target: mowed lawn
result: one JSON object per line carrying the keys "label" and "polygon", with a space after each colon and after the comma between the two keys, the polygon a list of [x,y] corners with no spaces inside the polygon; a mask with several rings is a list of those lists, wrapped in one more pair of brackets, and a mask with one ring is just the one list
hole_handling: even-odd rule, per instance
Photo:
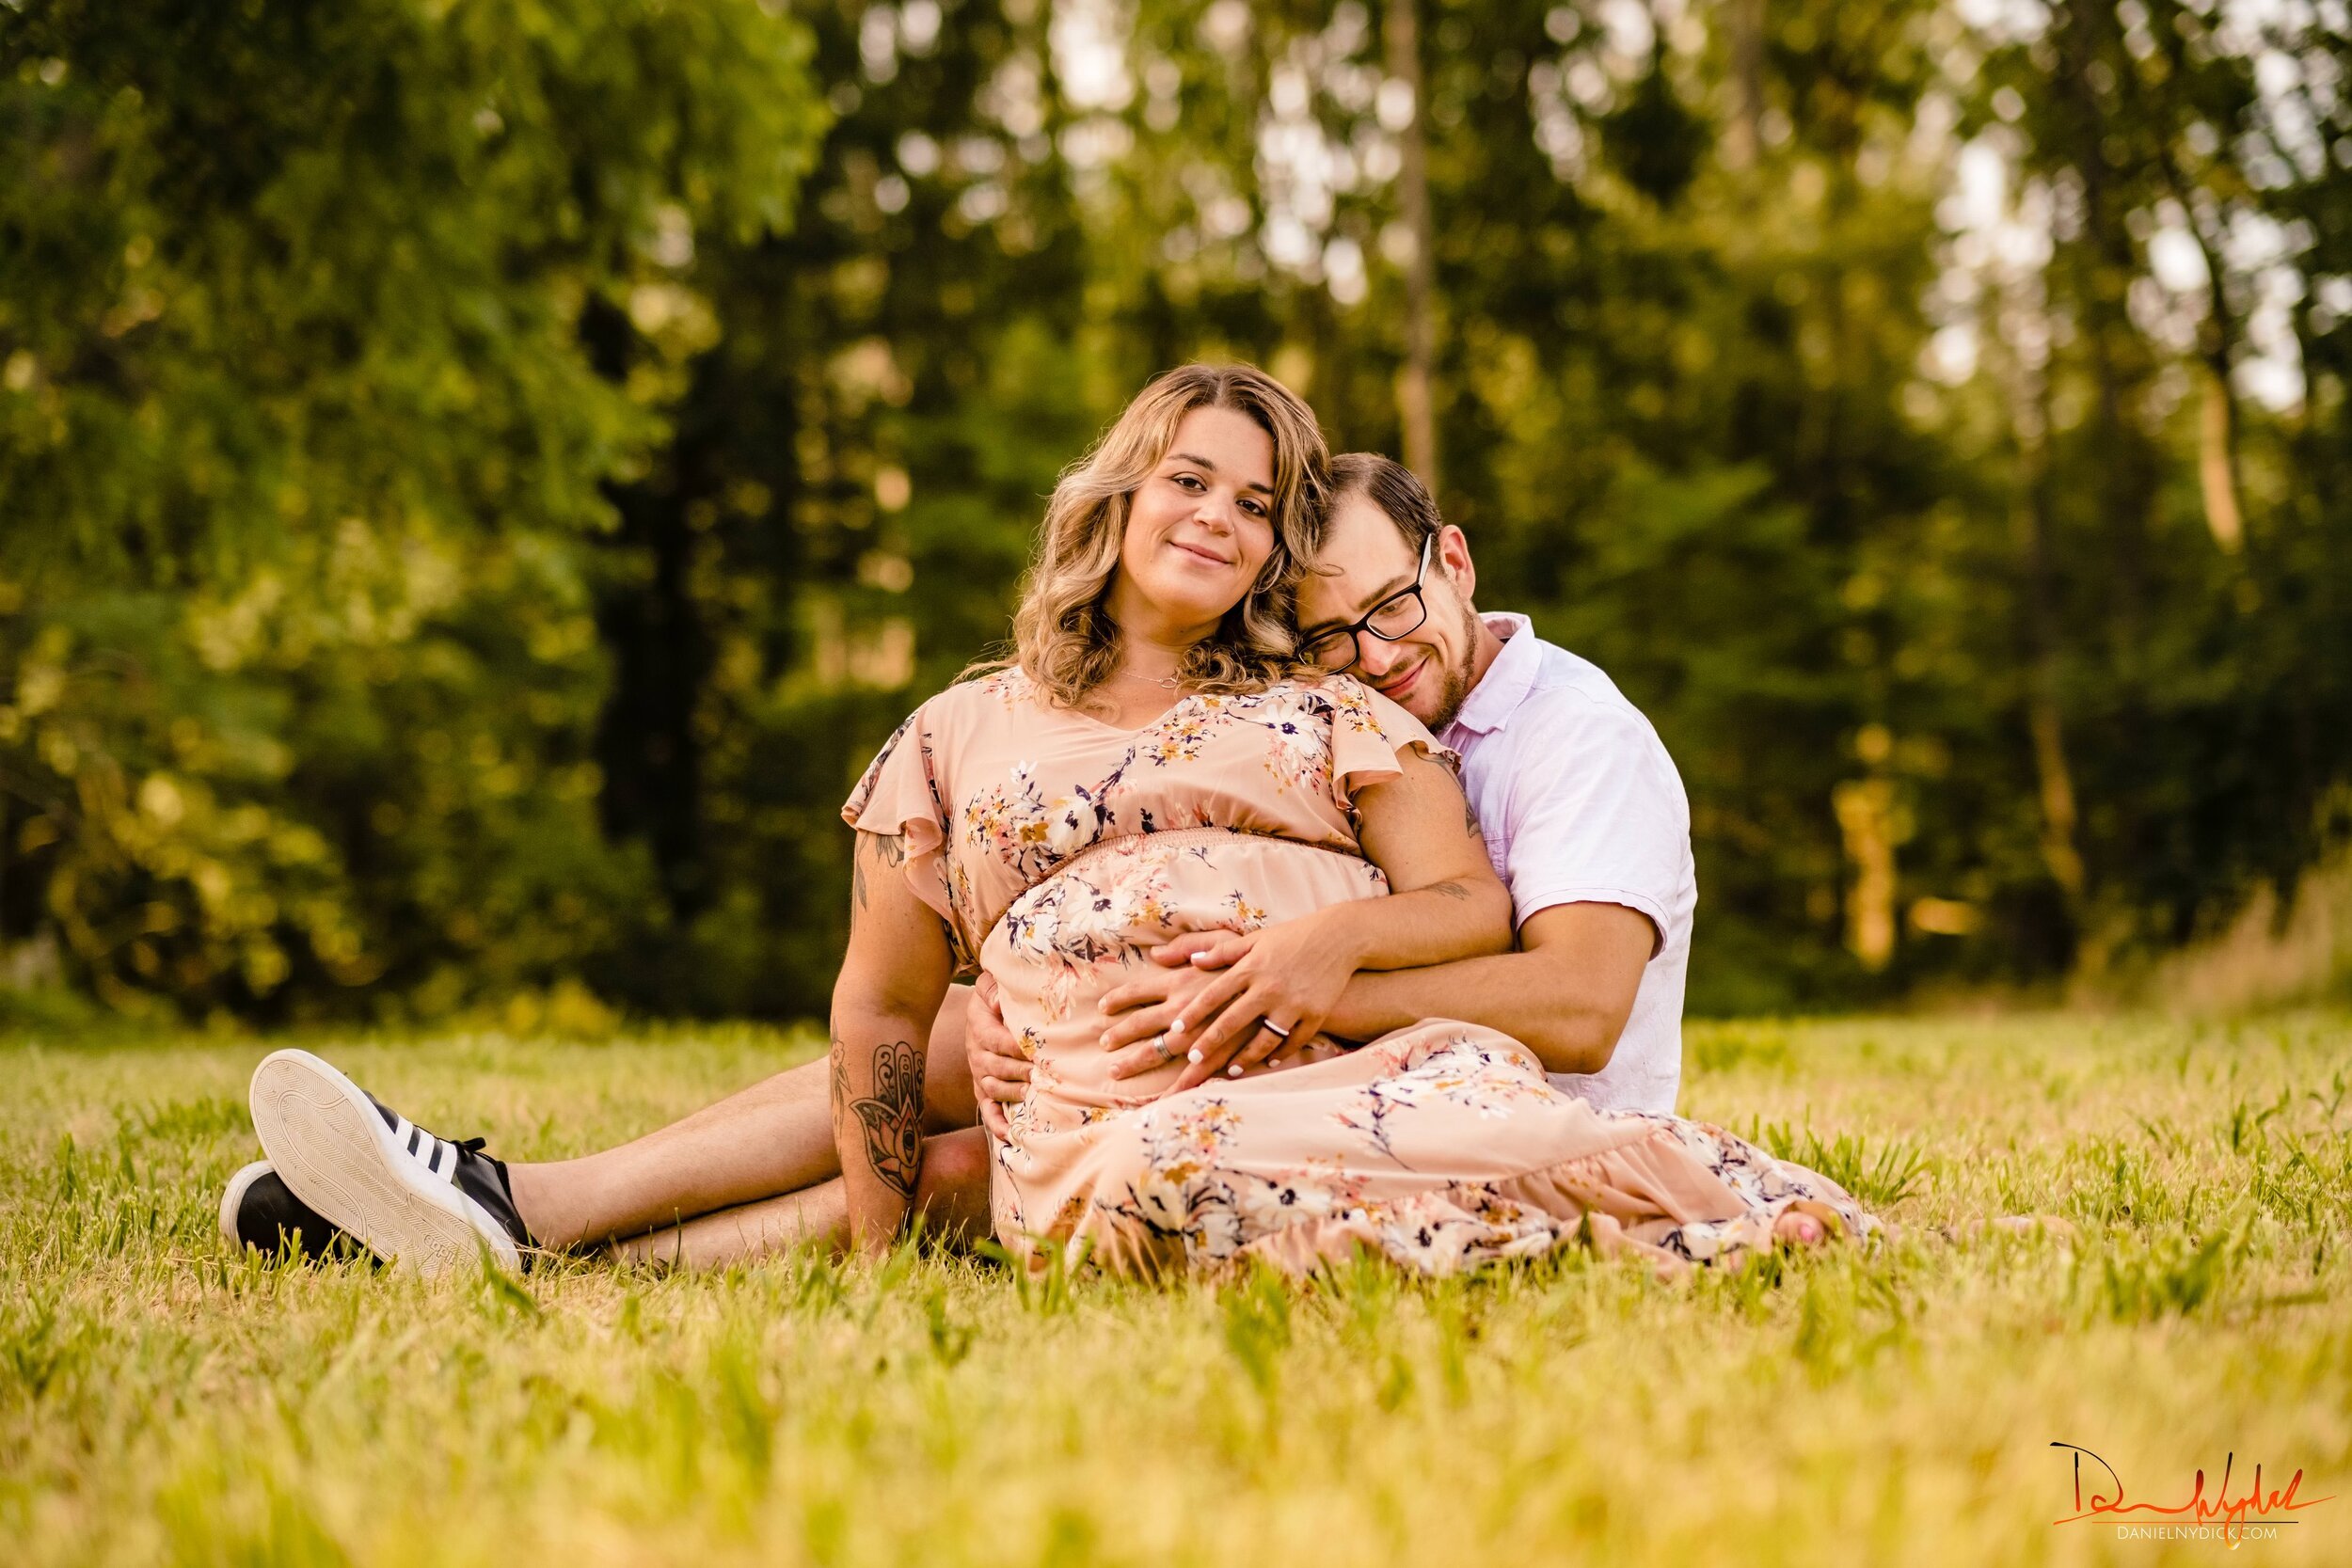
{"label": "mowed lawn", "polygon": [[[988,1263],[904,1254],[880,1269],[796,1256],[723,1275],[666,1275],[572,1262],[525,1277],[419,1284],[352,1264],[312,1271],[230,1255],[215,1230],[221,1181],[255,1153],[243,1095],[261,1044],[0,1045],[0,1558],[11,1562],[468,1564],[739,1563],[1946,1563],[2207,1560],[2224,1543],[2120,1539],[2112,1518],[2054,1525],[2075,1508],[2071,1442],[2104,1457],[2136,1501],[2178,1505],[2234,1454],[2230,1500],[2303,1471],[2298,1501],[2245,1548],[2265,1562],[2352,1562],[2352,1017],[2305,1015],[2229,1024],[2066,1017],[1693,1026],[1683,1109],[1820,1160],[1903,1227],[1896,1243],[1677,1286],[1581,1257],[1433,1286],[1364,1266],[1312,1287],[1139,1288],[1088,1277],[1024,1286]],[[718,1030],[599,1044],[468,1037],[317,1045],[422,1123],[519,1158],[577,1153],[645,1129],[814,1051],[803,1036]],[[2081,1238],[1943,1239],[1947,1222],[2028,1210],[2067,1215]]]}

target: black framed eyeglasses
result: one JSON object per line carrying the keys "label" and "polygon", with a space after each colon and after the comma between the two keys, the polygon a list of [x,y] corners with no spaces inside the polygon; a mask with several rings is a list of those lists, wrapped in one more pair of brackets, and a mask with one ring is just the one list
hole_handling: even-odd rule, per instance
{"label": "black framed eyeglasses", "polygon": [[1329,628],[1304,641],[1298,650],[1301,659],[1336,673],[1353,669],[1361,658],[1359,634],[1367,632],[1385,641],[1397,641],[1419,628],[1427,618],[1422,585],[1436,533],[1426,536],[1413,584],[1382,600],[1365,616],[1345,626]]}

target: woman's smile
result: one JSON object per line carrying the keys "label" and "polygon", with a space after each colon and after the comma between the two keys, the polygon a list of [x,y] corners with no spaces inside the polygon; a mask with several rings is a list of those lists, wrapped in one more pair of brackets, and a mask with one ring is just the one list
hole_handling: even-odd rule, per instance
{"label": "woman's smile", "polygon": [[1232,565],[1231,558],[1215,551],[1211,546],[1187,543],[1180,540],[1169,540],[1172,547],[1203,562],[1220,567]]}

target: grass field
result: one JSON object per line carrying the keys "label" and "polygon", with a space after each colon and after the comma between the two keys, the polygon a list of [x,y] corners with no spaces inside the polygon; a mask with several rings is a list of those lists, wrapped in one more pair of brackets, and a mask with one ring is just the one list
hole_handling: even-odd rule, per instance
{"label": "grass field", "polygon": [[[2119,1539],[2112,1518],[2075,1522],[2069,1442],[2103,1455],[2136,1500],[2177,1505],[2235,1453],[2231,1500],[2304,1470],[2300,1501],[2243,1548],[2275,1563],[2352,1562],[2352,1018],[2309,1015],[2233,1025],[2062,1018],[1694,1026],[1683,1108],[1819,1160],[1906,1227],[1903,1241],[1676,1287],[1580,1257],[1468,1281],[1413,1285],[1369,1267],[1311,1288],[1139,1289],[1087,1278],[1025,1288],[982,1263],[903,1254],[880,1270],[799,1256],[721,1276],[667,1276],[585,1265],[428,1287],[351,1264],[313,1271],[230,1256],[214,1228],[220,1182],[254,1152],[243,1094],[260,1045],[0,1046],[0,1558],[15,1563],[1948,1563],[2199,1560],[2230,1549],[2221,1541]],[[577,1152],[641,1131],[811,1052],[813,1041],[747,1030],[593,1045],[473,1038],[324,1047],[423,1123],[522,1158]],[[1944,1242],[1934,1228],[1961,1216],[2032,1210],[2069,1216],[2083,1235]]]}

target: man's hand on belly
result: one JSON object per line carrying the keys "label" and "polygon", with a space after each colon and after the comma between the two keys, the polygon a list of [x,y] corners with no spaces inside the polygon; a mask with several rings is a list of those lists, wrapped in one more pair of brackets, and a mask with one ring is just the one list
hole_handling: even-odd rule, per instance
{"label": "man's hand on belly", "polygon": [[1031,1064],[1021,1052],[1020,1044],[1003,1020],[993,976],[983,974],[969,999],[966,1022],[966,1056],[973,1078],[981,1124],[996,1141],[1009,1141],[1010,1132],[1007,1107],[1023,1101],[1031,1074]]}

